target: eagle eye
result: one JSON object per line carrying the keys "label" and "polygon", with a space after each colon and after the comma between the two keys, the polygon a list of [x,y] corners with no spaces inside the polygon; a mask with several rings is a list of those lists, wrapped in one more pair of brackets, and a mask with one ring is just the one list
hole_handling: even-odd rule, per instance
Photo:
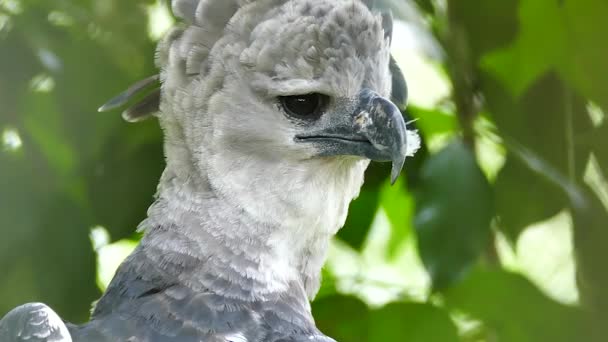
{"label": "eagle eye", "polygon": [[328,97],[325,95],[317,93],[311,93],[303,95],[283,96],[279,97],[279,101],[285,112],[289,115],[297,118],[308,119],[315,119],[320,117],[324,110],[328,102]]}

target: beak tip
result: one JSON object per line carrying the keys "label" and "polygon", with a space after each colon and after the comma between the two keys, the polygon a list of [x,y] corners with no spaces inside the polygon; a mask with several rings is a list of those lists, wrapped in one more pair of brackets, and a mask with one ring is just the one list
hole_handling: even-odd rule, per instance
{"label": "beak tip", "polygon": [[396,176],[392,175],[391,178],[391,183],[390,183],[392,187],[396,182],[398,177],[399,176]]}
{"label": "beak tip", "polygon": [[394,160],[392,165],[391,176],[391,185],[394,185],[399,177],[404,164],[404,160],[405,159],[399,158],[401,160]]}

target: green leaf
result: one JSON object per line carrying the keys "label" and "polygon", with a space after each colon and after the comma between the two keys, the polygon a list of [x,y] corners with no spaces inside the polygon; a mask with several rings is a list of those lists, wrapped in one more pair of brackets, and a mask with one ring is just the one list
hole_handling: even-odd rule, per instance
{"label": "green leaf", "polygon": [[598,127],[593,131],[591,145],[592,143],[592,150],[594,154],[597,158],[601,168],[604,172],[608,172],[608,148],[606,148],[608,145],[608,122],[605,118],[603,124]]}
{"label": "green leaf", "polygon": [[338,232],[337,237],[344,242],[356,250],[360,250],[366,237],[378,209],[380,195],[379,190],[366,183],[361,190],[359,197],[350,204],[349,211],[344,227]]}
{"label": "green leaf", "polygon": [[[95,260],[89,239],[89,228],[100,223],[95,221],[86,194],[95,195],[87,185],[85,172],[99,172],[99,152],[121,122],[119,114],[103,115],[94,112],[100,104],[134,79],[153,72],[154,43],[146,39],[147,19],[141,2],[109,1],[100,6],[94,1],[27,1],[17,3],[24,11],[11,18],[10,29],[1,29],[0,37],[0,131],[8,126],[19,132],[23,144],[20,150],[10,156],[0,151],[0,248],[0,268],[6,276],[0,280],[0,315],[25,302],[42,301],[53,307],[65,319],[78,323],[88,319],[91,302],[100,295],[95,283]],[[136,211],[131,214],[143,219],[145,212],[138,207],[138,190],[124,192],[124,186],[112,194],[128,207],[135,204]],[[30,89],[31,78],[42,73],[53,80],[54,88],[36,92]],[[149,168],[139,175],[141,179],[157,178],[163,159],[157,158],[140,165]],[[69,25],[57,26],[52,23],[50,12],[71,18]],[[147,187],[146,200],[150,202],[156,180]],[[130,185],[137,186],[141,184],[136,180]]]}
{"label": "green leaf", "polygon": [[509,153],[505,164],[498,174],[494,184],[496,211],[499,218],[499,226],[502,232],[506,234],[511,243],[516,243],[521,233],[530,225],[544,220],[557,214],[567,206],[567,200],[561,189],[539,175]]}
{"label": "green leaf", "polygon": [[450,309],[465,313],[475,319],[481,320],[490,333],[496,337],[496,341],[523,342],[555,342],[588,341],[588,332],[583,329],[582,313],[579,309],[560,304],[548,298],[528,280],[520,275],[499,270],[489,270],[477,269],[462,282],[444,292],[444,297],[446,304]]}
{"label": "green leaf", "polygon": [[0,245],[0,268],[4,273],[0,286],[0,316],[16,306],[27,302],[41,301],[50,305],[65,319],[75,322],[82,322],[88,318],[91,302],[100,296],[95,284],[95,262],[88,235],[88,228],[91,224],[86,208],[62,191],[61,182],[49,172],[49,166],[41,152],[30,147],[22,160],[7,160],[0,152],[0,188],[2,192],[0,199]]}
{"label": "green leaf", "polygon": [[608,109],[608,71],[608,63],[605,58],[608,54],[608,45],[599,43],[605,38],[605,34],[608,30],[608,2],[604,0],[572,0],[563,2],[562,13],[564,20],[563,24],[568,28],[568,40],[569,44],[566,52],[570,57],[566,64],[560,66],[561,73],[584,95],[595,102],[603,108]]}
{"label": "green leaf", "polygon": [[432,1],[430,0],[417,0],[415,1],[418,7],[423,11],[427,13],[433,13],[434,11],[434,6]]}
{"label": "green leaf", "polygon": [[28,92],[23,111],[26,131],[37,145],[42,152],[53,169],[64,177],[73,176],[76,165],[76,156],[73,147],[66,141],[64,129],[61,125],[61,115],[55,102],[55,98],[50,94],[39,94]]}
{"label": "green leaf", "polygon": [[370,316],[369,341],[396,341],[419,342],[455,342],[460,341],[457,332],[457,328],[446,311],[430,304],[422,303],[391,303],[380,309],[372,311]]}
{"label": "green leaf", "polygon": [[[517,36],[518,29],[517,24],[517,8],[519,2],[515,1],[493,0],[460,0],[448,2],[448,18],[451,29],[445,34],[444,43],[448,54],[455,64],[459,66],[476,66],[481,56],[488,52],[505,46]],[[460,73],[465,70],[452,70]]]}
{"label": "green leaf", "polygon": [[369,341],[368,336],[368,330],[369,310],[366,304],[356,297],[339,295],[333,295],[331,296],[326,296],[312,303],[312,312],[317,326],[322,332],[338,341],[361,342]]}
{"label": "green leaf", "polygon": [[482,61],[482,67],[500,79],[509,89],[515,97],[522,95],[529,86],[544,73],[553,69],[558,70],[561,77],[568,80],[577,90],[603,107],[608,109],[608,96],[604,90],[608,88],[608,64],[605,57],[608,53],[607,44],[598,44],[598,32],[608,32],[608,24],[605,19],[608,15],[608,3],[602,0],[563,1],[547,0],[530,0],[519,2],[519,16],[520,28],[518,36],[509,47],[494,51],[485,56]]}
{"label": "green leaf", "polygon": [[318,301],[322,298],[334,295],[336,295],[338,291],[336,285],[337,280],[335,275],[330,271],[328,267],[324,267],[321,271],[321,285],[316,295],[314,301]]}
{"label": "green leaf", "polygon": [[[553,67],[560,64],[564,58],[565,28],[560,16],[560,7],[557,0],[533,0],[521,2],[519,10],[520,34],[510,47],[492,52],[484,57],[481,63],[484,69],[494,74],[505,84],[515,97],[519,97],[538,78]],[[542,12],[542,17],[538,16]]]}
{"label": "green leaf", "polygon": [[440,290],[446,288],[462,277],[488,245],[490,236],[490,222],[494,214],[492,190],[487,180],[477,164],[473,154],[461,141],[455,141],[443,150],[429,159],[423,167],[421,175],[421,183],[416,192],[416,214],[414,223],[418,237],[419,252],[424,264],[432,279],[434,288]]}
{"label": "green leaf", "polygon": [[608,295],[606,291],[608,287],[608,274],[606,270],[606,260],[608,260],[608,250],[605,245],[608,240],[608,210],[591,189],[587,187],[586,192],[589,206],[582,208],[573,208],[574,236],[574,247],[577,265],[577,284],[580,292],[581,302],[589,311],[595,325],[597,336],[608,337],[608,328],[606,324],[608,317]]}
{"label": "green leaf", "polygon": [[[547,161],[561,172],[567,175],[571,172],[577,176],[582,174],[589,152],[589,147],[576,144],[568,139],[568,135],[577,136],[590,130],[592,126],[586,107],[586,101],[575,93],[554,73],[549,73],[535,81],[522,97],[516,99],[508,93],[503,86],[490,79],[485,80],[485,92],[489,108],[495,123],[504,139],[513,141],[524,146]],[[573,154],[574,167],[573,171],[569,154]]]}
{"label": "green leaf", "polygon": [[[566,186],[546,178],[555,170],[562,174],[578,178],[582,175],[590,150],[590,146],[575,143],[568,135],[578,136],[590,130],[592,125],[586,110],[585,101],[574,93],[553,73],[549,73],[534,82],[520,98],[516,99],[501,85],[490,78],[486,79],[485,92],[487,103],[500,134],[508,151],[506,163],[497,176],[495,187],[496,207],[500,218],[499,227],[512,241],[516,240],[521,232],[529,225],[549,218],[569,204],[559,187]],[[523,147],[532,158],[522,158],[521,149],[517,146]],[[540,164],[535,160],[543,160]]]}
{"label": "green leaf", "polygon": [[420,130],[420,132],[427,140],[437,135],[444,134],[455,133],[459,130],[458,120],[455,114],[446,112],[439,110],[431,110],[413,106],[409,106],[407,111],[411,112],[412,116],[418,119],[415,124]]}
{"label": "green leaf", "polygon": [[412,229],[413,205],[414,207],[413,199],[410,193],[405,188],[403,180],[398,180],[392,187],[388,181],[385,185],[382,190],[380,202],[389,220],[391,228],[391,236],[388,245],[387,254],[390,258],[394,257],[399,248],[411,237]]}
{"label": "green leaf", "polygon": [[[96,224],[106,227],[110,233],[113,241],[125,238],[131,235],[138,225],[146,215],[147,208],[152,204],[156,187],[164,166],[161,132],[156,122],[151,121],[118,130],[116,134],[109,138],[97,161],[91,162],[90,168],[86,174],[89,198],[96,220]],[[122,196],[116,195],[126,191],[128,195]]]}

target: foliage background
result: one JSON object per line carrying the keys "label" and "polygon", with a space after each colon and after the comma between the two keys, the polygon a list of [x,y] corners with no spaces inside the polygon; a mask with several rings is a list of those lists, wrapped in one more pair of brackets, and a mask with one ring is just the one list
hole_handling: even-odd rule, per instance
{"label": "foliage background", "polygon": [[[608,17],[608,2],[601,0],[446,0],[380,1],[381,5],[390,6],[401,21],[395,26],[394,53],[409,82],[410,103],[405,114],[414,119],[424,139],[424,149],[406,164],[405,177],[394,187],[388,186],[386,165],[371,166],[361,196],[353,203],[347,224],[333,243],[321,292],[312,307],[320,329],[341,341],[604,341],[608,339],[608,247],[608,182],[608,124],[603,113],[608,107]],[[154,73],[153,58],[155,42],[172,20],[164,3],[153,0],[0,0],[0,309],[0,315],[23,302],[42,301],[52,306],[68,321],[83,322],[120,261],[138,240],[133,231],[149,207],[162,167],[161,131],[153,120],[135,125],[124,123],[117,113],[99,114],[94,109],[133,82]]]}

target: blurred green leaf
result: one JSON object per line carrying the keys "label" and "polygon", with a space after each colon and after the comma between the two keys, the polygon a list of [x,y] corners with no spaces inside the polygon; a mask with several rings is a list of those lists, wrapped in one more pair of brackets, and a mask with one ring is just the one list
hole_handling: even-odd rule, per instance
{"label": "blurred green leaf", "polygon": [[509,239],[511,243],[515,244],[521,233],[530,225],[539,222],[555,215],[567,205],[567,199],[563,194],[562,190],[558,188],[552,183],[537,174],[512,155],[508,155],[505,165],[499,172],[494,184],[496,209],[500,220],[499,226]]}
{"label": "blurred green leaf", "polygon": [[572,91],[567,85],[563,83],[555,73],[547,73],[533,83],[523,96],[516,98],[509,94],[503,86],[491,78],[485,79],[484,89],[491,114],[500,134],[528,148],[566,175],[578,176],[582,174],[589,152],[589,147],[575,144],[568,136],[575,136],[589,131],[592,126],[586,107],[585,100]]}
{"label": "blurred green leaf", "polygon": [[327,296],[313,302],[312,307],[312,311],[318,328],[324,333],[338,341],[359,342],[371,341],[368,337],[368,332],[369,310],[366,304],[359,299],[355,297],[339,295]]}
{"label": "blurred green leaf", "polygon": [[[36,236],[36,247],[32,249],[31,254],[36,282],[40,290],[40,298],[44,298],[44,302],[62,314],[62,318],[74,322],[84,322],[88,320],[88,312],[94,300],[98,299],[101,294],[95,283],[96,277],[95,257],[91,247],[89,236],[90,220],[84,208],[61,193],[51,197],[39,213],[40,217],[38,232]],[[61,227],[61,233],[56,231],[57,227]]]}
{"label": "blurred green leaf", "polygon": [[430,304],[420,303],[391,303],[380,309],[372,311],[370,316],[369,341],[397,341],[420,342],[455,342],[459,341],[457,330],[455,325],[447,312]]}
{"label": "blurred green leaf", "polygon": [[608,47],[604,44],[597,44],[596,32],[608,32],[608,25],[605,19],[608,14],[608,3],[602,0],[564,1],[543,0],[520,1],[519,16],[520,32],[517,38],[510,47],[495,51],[484,57],[483,67],[498,77],[517,98],[541,75],[552,69],[559,70],[560,75],[571,82],[580,91],[603,107],[608,109],[608,96],[602,89],[608,88],[608,64],[605,57],[608,53]]}
{"label": "blurred green leaf", "polygon": [[[507,140],[505,144],[513,154],[541,179],[552,185],[554,190],[560,190],[556,195],[564,199],[568,204],[573,215],[574,248],[576,254],[578,286],[582,303],[587,310],[580,316],[588,320],[590,330],[588,339],[602,342],[608,331],[603,323],[608,317],[608,299],[604,290],[608,284],[608,279],[603,271],[604,264],[599,260],[605,260],[608,256],[604,247],[604,243],[608,238],[608,231],[606,224],[608,217],[608,208],[602,204],[599,195],[606,190],[605,185],[601,179],[596,179],[589,184],[602,189],[595,192],[590,188],[584,189],[568,178],[556,168],[541,157],[520,144]],[[604,168],[599,165],[595,165],[601,169]],[[586,183],[590,181],[586,177]]]}
{"label": "blurred green leaf", "polygon": [[[551,0],[532,0],[520,2],[519,16],[520,24],[520,33],[514,43],[509,47],[495,51],[485,56],[482,62],[483,67],[496,75],[507,87],[515,97],[519,97],[538,78],[557,64],[561,63],[564,48],[565,28],[560,16],[561,7],[557,1]],[[538,13],[543,13],[543,20],[538,20]]]}
{"label": "blurred green leaf", "polygon": [[64,318],[74,322],[81,322],[87,320],[91,302],[100,295],[95,285],[95,262],[88,236],[89,217],[85,208],[68,194],[62,192],[62,183],[50,171],[46,160],[37,149],[33,148],[30,140],[24,139],[24,145],[29,147],[22,160],[6,160],[7,155],[0,153],[0,165],[8,165],[12,166],[0,168],[0,188],[2,192],[0,199],[0,233],[3,237],[0,241],[0,267],[6,275],[0,283],[0,312],[4,313],[16,306],[26,302],[43,301],[54,307]]}
{"label": "blurred green leaf", "polygon": [[445,291],[444,298],[448,307],[457,310],[483,322],[487,329],[491,330],[490,335],[494,335],[497,341],[522,342],[555,342],[588,341],[588,334],[581,319],[581,310],[560,304],[548,298],[529,281],[520,275],[499,270],[490,270],[476,269],[464,281]]}
{"label": "blurred green leaf", "polygon": [[494,214],[492,194],[492,190],[486,178],[479,168],[471,151],[460,141],[454,141],[449,146],[429,159],[423,167],[421,175],[421,183],[416,190],[416,214],[414,223],[418,237],[419,252],[424,264],[432,279],[434,289],[441,290],[459,280],[488,246],[490,235],[490,222]]}
{"label": "blurred green leaf", "polygon": [[581,301],[589,311],[589,316],[595,324],[595,336],[599,342],[608,335],[608,328],[605,324],[608,320],[608,296],[606,292],[608,285],[608,272],[606,272],[606,260],[608,260],[608,250],[605,245],[608,240],[608,214],[607,209],[588,187],[586,192],[589,202],[587,207],[573,209],[574,233],[574,243],[577,265],[577,284],[580,291]]}
{"label": "blurred green leaf", "polygon": [[23,109],[25,130],[31,137],[43,153],[51,167],[62,176],[67,178],[74,175],[76,164],[76,155],[72,145],[66,140],[64,129],[62,125],[61,114],[58,110],[55,100],[50,93],[38,93],[26,92],[28,98]]}
{"label": "blurred green leaf", "polygon": [[562,14],[564,18],[564,24],[568,29],[567,36],[570,44],[566,52],[570,57],[566,64],[561,66],[562,71],[567,79],[584,95],[598,104],[604,109],[608,109],[608,71],[608,62],[606,58],[608,54],[608,45],[599,43],[608,31],[608,3],[604,0],[581,0],[573,1],[563,1]]}
{"label": "blurred green leaf", "polygon": [[597,157],[600,164],[603,168],[604,172],[608,171],[608,148],[606,148],[608,145],[608,121],[605,120],[602,124],[593,131],[592,136],[591,147],[594,154]]}
{"label": "blurred green leaf", "polygon": [[427,13],[433,13],[434,11],[434,6],[432,1],[430,0],[415,0],[416,3],[421,10]]}
{"label": "blurred green leaf", "polygon": [[415,124],[420,130],[423,136],[427,139],[431,138],[436,135],[451,133],[456,133],[458,130],[458,120],[456,115],[439,110],[433,110],[421,108],[419,107],[409,106],[407,111],[411,112],[412,116],[418,119]]}
{"label": "blurred green leaf", "polygon": [[[89,170],[98,170],[103,149],[108,139],[122,123],[118,115],[103,115],[96,113],[96,108],[135,78],[152,73],[154,44],[147,39],[147,17],[141,1],[129,2],[112,0],[101,3],[89,0],[79,1],[62,0],[57,2],[39,1],[23,1],[15,2],[22,10],[11,14],[10,27],[0,33],[0,132],[9,126],[19,133],[23,145],[17,151],[8,153],[0,149],[0,235],[0,267],[7,275],[0,280],[0,315],[25,302],[42,301],[52,306],[63,318],[77,323],[88,319],[91,303],[100,295],[95,283],[95,260],[89,237],[89,228],[100,223],[94,216],[110,216],[117,211],[110,200],[101,214],[91,207],[90,200],[101,193],[113,193],[113,198],[124,199],[125,211],[140,207],[141,198],[134,195],[144,192],[148,204],[154,189],[158,171],[163,165],[161,157],[140,160],[151,154],[141,153],[139,166],[147,168],[131,185],[138,187],[125,194],[126,184],[107,181],[102,192],[87,185]],[[40,90],[31,88],[33,77],[43,75],[55,86]],[[124,160],[136,160],[141,150],[128,149],[128,157],[123,150],[118,156]],[[61,26],[51,19],[52,13],[66,19]],[[129,215],[140,215],[139,220],[143,218],[144,208]],[[155,157],[161,154],[160,146],[156,145]]]}
{"label": "blurred green leaf", "polygon": [[323,267],[321,271],[321,286],[315,297],[314,301],[318,301],[322,298],[334,295],[336,295],[338,292],[336,285],[337,280],[335,275],[327,267]]}
{"label": "blurred green leaf", "polygon": [[[106,227],[110,233],[113,241],[125,238],[131,235],[146,214],[147,208],[152,204],[156,187],[164,166],[161,132],[155,119],[150,121],[120,129],[107,142],[98,161],[92,162],[87,173],[87,180],[89,192],[90,202],[96,218],[96,224]],[[116,196],[119,191],[128,191],[128,196]]]}
{"label": "blurred green leaf", "polygon": [[391,228],[391,236],[388,245],[387,254],[389,258],[394,258],[399,249],[411,236],[413,209],[414,204],[412,197],[403,184],[403,180],[399,180],[392,186],[387,182],[383,188],[381,193],[380,200],[381,206],[384,210],[389,220]]}
{"label": "blurred green leaf", "polygon": [[508,151],[506,163],[497,176],[495,185],[496,209],[500,219],[500,227],[514,243],[522,231],[529,225],[551,217],[568,205],[568,199],[558,187],[561,185],[548,180],[545,175],[551,170],[532,170],[538,166],[531,159],[519,158],[518,151],[513,150],[514,145],[524,146],[530,153],[542,158],[544,164],[568,177],[581,177],[590,151],[589,145],[575,144],[572,137],[589,131],[592,127],[583,99],[571,92],[563,82],[553,73],[549,73],[536,80],[520,98],[516,99],[499,84],[490,78],[486,79],[485,92],[492,116],[505,142]]}
{"label": "blurred green leaf", "polygon": [[42,69],[39,62],[33,54],[22,33],[18,31],[14,31],[6,36],[0,36],[0,50],[4,52],[0,54],[0,124],[5,124],[10,123],[17,126],[21,119],[20,114],[17,109],[20,105],[19,101],[23,98],[23,94],[27,94],[30,80],[38,73],[42,71]]}
{"label": "blurred green leaf", "polygon": [[518,32],[517,17],[518,1],[488,0],[483,1],[473,0],[448,1],[448,15],[451,30],[447,31],[444,40],[448,55],[460,66],[468,64],[477,65],[481,57],[488,52],[507,45],[516,37]]}
{"label": "blurred green leaf", "polygon": [[379,190],[369,184],[364,186],[361,190],[359,197],[350,204],[349,211],[346,222],[343,228],[338,232],[337,237],[352,247],[356,250],[360,250],[370,228],[379,206],[379,199],[380,197]]}

